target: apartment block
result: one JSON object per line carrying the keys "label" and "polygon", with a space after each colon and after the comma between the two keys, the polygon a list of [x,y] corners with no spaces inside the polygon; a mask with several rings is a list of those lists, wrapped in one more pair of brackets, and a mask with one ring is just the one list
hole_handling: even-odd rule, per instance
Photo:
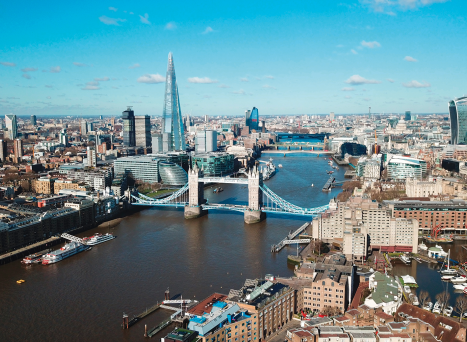
{"label": "apartment block", "polygon": [[40,178],[32,181],[32,188],[33,192],[40,194],[53,194],[54,192],[54,184],[56,180],[57,179],[45,177]]}
{"label": "apartment block", "polygon": [[89,191],[92,189],[91,188],[88,184],[84,183],[80,183],[80,182],[76,180],[62,179],[58,179],[54,182],[54,186],[53,193],[55,194],[59,194],[60,190],[67,189],[82,191]]}

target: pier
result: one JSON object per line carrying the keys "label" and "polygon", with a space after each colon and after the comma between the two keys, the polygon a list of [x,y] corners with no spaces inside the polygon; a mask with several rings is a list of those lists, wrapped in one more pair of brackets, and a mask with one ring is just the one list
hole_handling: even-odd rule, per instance
{"label": "pier", "polygon": [[335,177],[333,176],[331,176],[321,190],[326,192],[331,191],[332,184],[335,182]]}
{"label": "pier", "polygon": [[128,329],[142,319],[150,314],[154,312],[161,307],[162,303],[158,303],[141,313],[136,316],[135,316],[130,320],[128,320],[128,316],[124,312],[123,316],[123,320],[122,327],[124,329]]}
{"label": "pier", "polygon": [[304,224],[294,232],[290,232],[285,238],[276,245],[272,245],[271,248],[271,252],[276,253],[278,252],[287,245],[290,244],[304,243],[308,243],[312,240],[310,239],[303,239],[293,240],[293,239],[304,231],[310,224],[311,223],[307,222]]}

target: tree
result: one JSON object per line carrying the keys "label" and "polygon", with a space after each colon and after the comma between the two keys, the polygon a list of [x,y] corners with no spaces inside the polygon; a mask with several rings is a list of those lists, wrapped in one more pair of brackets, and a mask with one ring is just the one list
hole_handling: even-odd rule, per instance
{"label": "tree", "polygon": [[422,307],[426,306],[424,305],[431,301],[431,299],[428,292],[424,290],[422,290],[419,295],[419,300],[421,308]]}
{"label": "tree", "polygon": [[436,300],[440,303],[440,310],[442,314],[444,310],[448,305],[450,299],[450,295],[449,292],[445,291],[440,293],[435,296]]}
{"label": "tree", "polygon": [[454,310],[459,313],[459,322],[462,322],[462,319],[465,312],[467,312],[467,300],[464,296],[461,296],[457,297],[455,306]]}

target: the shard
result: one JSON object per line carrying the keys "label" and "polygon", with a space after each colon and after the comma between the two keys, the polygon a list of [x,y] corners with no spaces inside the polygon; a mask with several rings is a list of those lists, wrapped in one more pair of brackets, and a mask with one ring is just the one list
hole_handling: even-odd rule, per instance
{"label": "the shard", "polygon": [[171,139],[170,143],[172,147],[171,149],[176,151],[185,150],[186,148],[183,125],[179,99],[178,89],[177,85],[172,53],[169,53],[168,60],[168,66],[166,78],[166,85],[165,90],[162,129],[162,133],[168,133]]}

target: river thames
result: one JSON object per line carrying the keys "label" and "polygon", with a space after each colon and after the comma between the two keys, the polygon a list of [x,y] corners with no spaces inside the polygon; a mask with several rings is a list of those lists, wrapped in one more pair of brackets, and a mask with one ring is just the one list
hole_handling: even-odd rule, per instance
{"label": "river thames", "polygon": [[[124,312],[131,316],[164,299],[164,291],[169,287],[172,296],[182,294],[184,298],[200,300],[215,291],[228,294],[231,288],[239,289],[246,279],[262,277],[268,273],[284,276],[292,276],[294,267],[287,265],[286,256],[296,252],[296,246],[289,246],[277,254],[270,253],[270,247],[284,238],[290,230],[295,229],[311,219],[301,216],[269,214],[266,220],[254,225],[246,225],[243,221],[243,214],[229,211],[211,211],[207,216],[193,220],[185,220],[181,209],[148,208],[124,219],[114,229],[98,228],[77,235],[81,237],[97,232],[105,233],[110,230],[117,238],[50,266],[35,265],[27,267],[21,265],[19,260],[0,266],[0,317],[3,325],[0,331],[0,341],[143,341],[144,325],[151,329],[173,312],[160,310],[150,315],[127,330],[122,330],[120,326]],[[325,171],[330,169],[324,156],[301,154],[274,155],[265,153],[261,159],[267,161],[271,156],[275,165],[282,164],[275,176],[266,182],[267,186],[279,195],[294,204],[304,207],[314,207],[324,205],[341,191],[337,188],[330,193],[320,191],[328,177]],[[215,195],[210,187],[205,189],[205,197],[212,203],[247,204],[247,189],[245,185],[223,184],[224,191]],[[343,180],[345,169],[341,169],[335,172],[337,180]],[[152,338],[158,341],[169,328]],[[19,278],[27,281],[21,285],[15,283]]]}

